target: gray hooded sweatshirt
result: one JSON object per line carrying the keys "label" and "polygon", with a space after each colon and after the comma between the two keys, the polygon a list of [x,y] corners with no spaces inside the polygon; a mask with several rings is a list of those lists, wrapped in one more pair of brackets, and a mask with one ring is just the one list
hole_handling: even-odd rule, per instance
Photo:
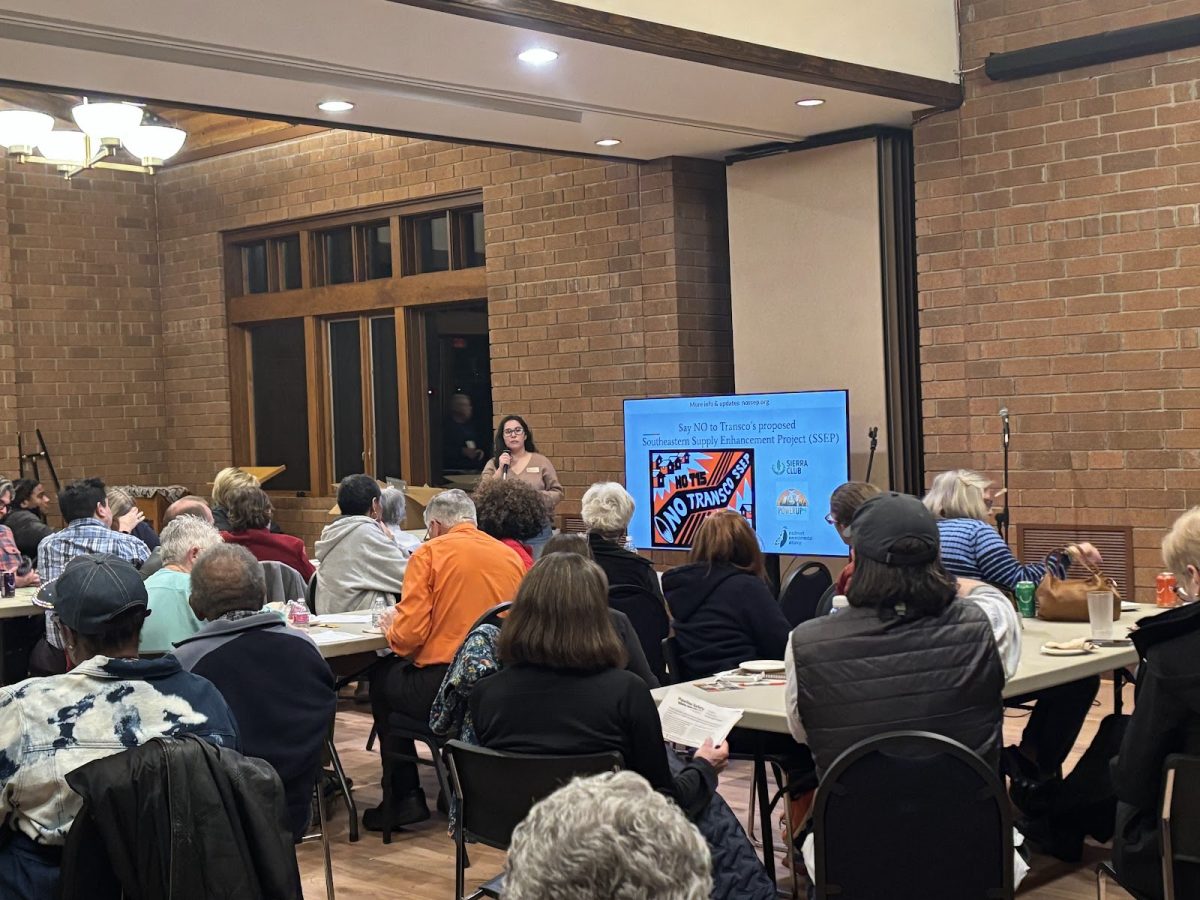
{"label": "gray hooded sweatshirt", "polygon": [[327,525],[315,545],[316,556],[319,563],[315,604],[317,614],[338,613],[369,609],[376,596],[382,596],[389,606],[398,602],[409,554],[399,548],[385,535],[377,522],[366,516],[344,516]]}

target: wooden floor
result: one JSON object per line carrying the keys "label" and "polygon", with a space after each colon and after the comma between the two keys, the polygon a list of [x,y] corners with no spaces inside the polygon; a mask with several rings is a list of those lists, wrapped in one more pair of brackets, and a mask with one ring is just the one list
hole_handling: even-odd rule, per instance
{"label": "wooden floor", "polygon": [[[362,831],[360,842],[349,844],[345,807],[331,803],[331,830],[335,887],[340,900],[446,900],[454,895],[454,844],[447,834],[445,817],[437,814],[421,825],[395,834],[391,845],[384,847],[378,834]],[[1107,848],[1088,843],[1081,865],[1068,865],[1047,857],[1034,856],[1031,872],[1017,895],[1028,900],[1092,900],[1095,896],[1093,871],[1096,863],[1109,857]],[[337,742],[342,760],[352,780],[359,811],[379,803],[379,755],[364,750],[371,723],[368,709],[344,700],[338,713]],[[324,896],[325,886],[320,841],[303,845],[298,849],[306,899],[311,900]],[[722,776],[720,791],[744,822],[750,784],[749,763],[733,763]],[[467,883],[469,889],[495,874],[503,865],[503,853],[473,845]],[[1075,752],[1080,753],[1088,745],[1100,720],[1112,709],[1112,687],[1104,681],[1099,700],[1086,722]],[[1023,726],[1023,712],[1011,711],[1005,725],[1006,744],[1016,742]],[[431,803],[438,791],[432,770],[422,766],[424,786]],[[1129,896],[1114,886],[1107,895],[1114,900],[1125,900]],[[1132,709],[1132,686],[1125,687],[1125,711]],[[787,876],[781,858],[778,868],[782,882]]]}

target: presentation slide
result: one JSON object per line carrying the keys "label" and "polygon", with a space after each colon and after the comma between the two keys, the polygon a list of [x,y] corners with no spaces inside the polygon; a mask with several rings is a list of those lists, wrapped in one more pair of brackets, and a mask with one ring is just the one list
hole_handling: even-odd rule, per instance
{"label": "presentation slide", "polygon": [[636,502],[636,512],[628,530],[635,546],[642,549],[689,549],[704,518],[720,509],[735,509],[755,528],[764,552],[792,555],[844,556],[847,549],[835,529],[824,520],[832,491],[849,478],[848,391],[832,390],[792,393],[628,400],[624,404],[626,486]]}

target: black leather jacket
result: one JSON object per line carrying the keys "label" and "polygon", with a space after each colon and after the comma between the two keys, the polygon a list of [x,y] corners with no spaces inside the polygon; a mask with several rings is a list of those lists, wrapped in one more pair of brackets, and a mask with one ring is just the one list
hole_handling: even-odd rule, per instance
{"label": "black leather jacket", "polygon": [[128,751],[89,763],[67,775],[68,784],[84,798],[84,806],[67,838],[62,869],[63,898],[92,897],[94,884],[80,881],[94,878],[96,856],[107,852],[109,865],[130,900],[205,900],[212,897],[236,897],[248,900],[298,900],[301,895],[295,852],[281,782],[269,764],[188,736],[177,738],[156,738]]}

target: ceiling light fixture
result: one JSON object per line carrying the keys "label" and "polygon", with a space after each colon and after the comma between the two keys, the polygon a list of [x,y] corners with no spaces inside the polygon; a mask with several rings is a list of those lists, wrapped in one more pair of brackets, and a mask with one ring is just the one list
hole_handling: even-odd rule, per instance
{"label": "ceiling light fixture", "polygon": [[595,145],[602,147],[612,147],[621,144],[621,140],[614,138],[606,138],[595,141]]}
{"label": "ceiling light fixture", "polygon": [[519,60],[526,63],[539,66],[547,64],[556,60],[560,56],[557,52],[546,48],[536,47],[525,50],[518,55]]}
{"label": "ceiling light fixture", "polygon": [[826,102],[824,99],[814,98],[804,98],[796,101],[796,106],[805,108],[821,106]]}
{"label": "ceiling light fixture", "polygon": [[[143,125],[144,109],[132,103],[116,102],[85,103],[72,108],[72,116],[81,130],[53,130],[54,118],[43,113],[27,110],[0,110],[0,144],[18,163],[39,163],[53,166],[68,179],[88,169],[105,169],[152,174],[180,150],[187,136],[184,131],[160,123],[154,119]],[[140,161],[138,165],[116,162],[112,160],[122,148]]]}
{"label": "ceiling light fixture", "polygon": [[324,112],[336,113],[347,112],[355,108],[355,104],[346,100],[329,100],[318,103],[318,109]]}

